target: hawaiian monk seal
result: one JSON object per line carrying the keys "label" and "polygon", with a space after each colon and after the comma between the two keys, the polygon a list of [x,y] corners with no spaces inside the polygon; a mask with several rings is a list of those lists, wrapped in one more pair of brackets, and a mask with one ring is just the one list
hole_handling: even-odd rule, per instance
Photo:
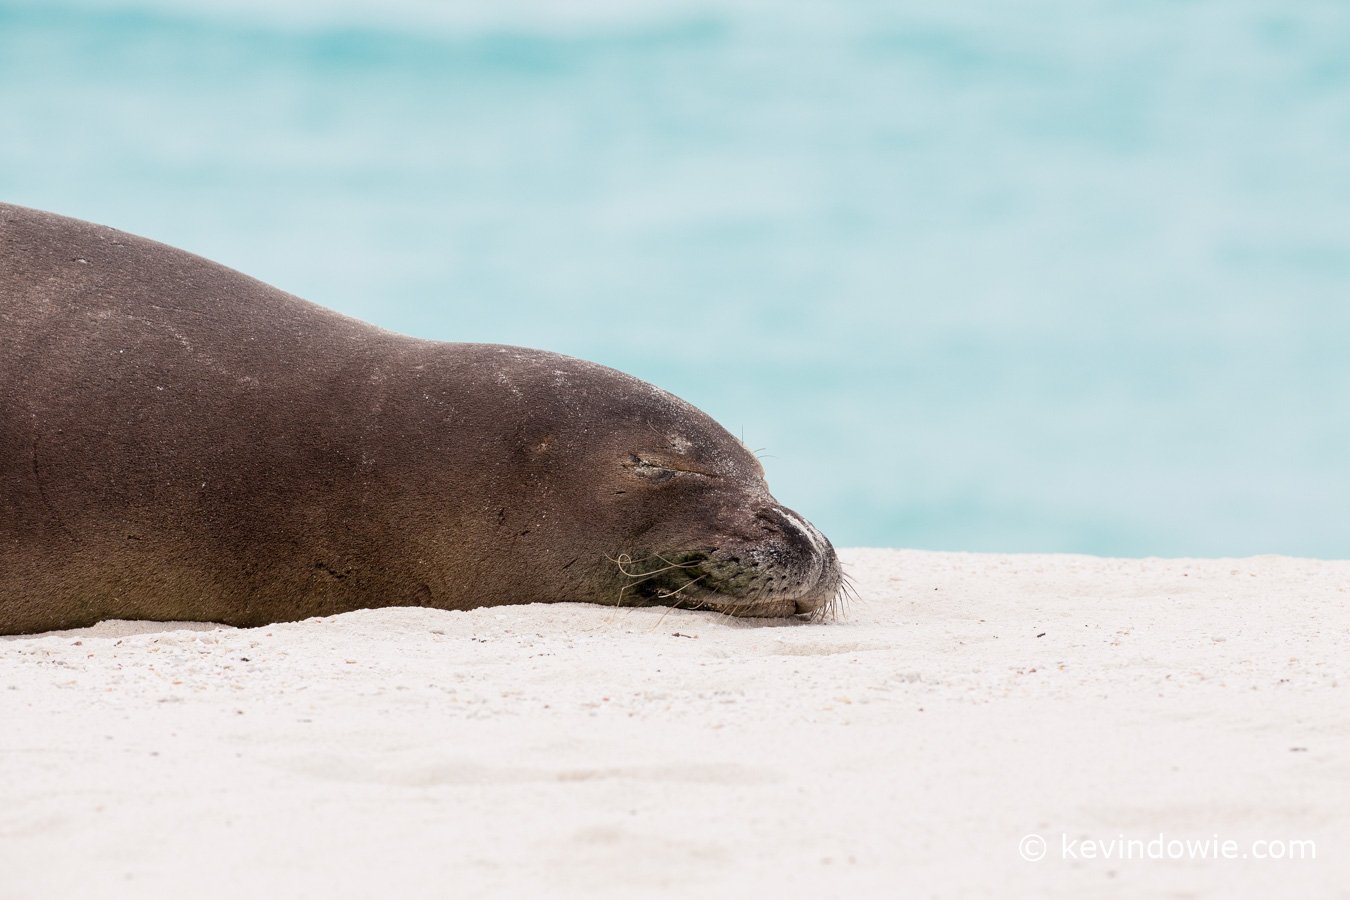
{"label": "hawaiian monk seal", "polygon": [[747,616],[825,615],[842,587],[835,550],[819,531],[770,496],[757,458],[702,411],[644,382],[596,364],[538,350],[413,339],[340,315],[187,252],[100,226],[20,207],[0,205],[0,634],[86,626],[107,618],[210,621],[249,626],[395,604],[447,608],[572,600],[624,605],[677,605]]}

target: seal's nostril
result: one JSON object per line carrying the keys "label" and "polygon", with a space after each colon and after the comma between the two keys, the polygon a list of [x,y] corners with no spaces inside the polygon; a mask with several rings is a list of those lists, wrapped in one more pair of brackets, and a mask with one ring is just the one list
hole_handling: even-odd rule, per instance
{"label": "seal's nostril", "polygon": [[782,524],[769,511],[760,511],[755,513],[754,520],[759,523],[762,531],[769,533],[777,533],[782,531]]}

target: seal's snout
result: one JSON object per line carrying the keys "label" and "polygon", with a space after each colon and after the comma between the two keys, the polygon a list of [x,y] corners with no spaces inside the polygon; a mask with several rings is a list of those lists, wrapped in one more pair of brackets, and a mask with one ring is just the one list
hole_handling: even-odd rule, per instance
{"label": "seal's snout", "polygon": [[785,507],[775,506],[767,508],[756,514],[756,519],[770,530],[781,534],[791,553],[810,559],[814,563],[823,564],[826,558],[834,554],[833,548],[823,534],[806,520]]}
{"label": "seal's snout", "polygon": [[728,504],[721,526],[721,536],[713,546],[674,552],[621,554],[615,561],[628,584],[620,595],[639,602],[711,610],[742,617],[787,617],[804,614],[821,620],[832,616],[845,582],[834,547],[817,528],[791,510],[775,504],[748,508]]}
{"label": "seal's snout", "polygon": [[810,522],[786,507],[775,505],[761,510],[755,517],[769,538],[765,543],[769,564],[779,583],[779,597],[793,601],[795,614],[827,615],[839,591],[842,579],[838,558],[829,540]]}
{"label": "seal's snout", "polygon": [[842,583],[839,561],[831,544],[820,531],[790,509],[775,504],[755,510],[716,547],[699,555],[695,572],[685,570],[685,576],[694,578],[685,594],[697,596],[698,605],[739,616],[758,617],[783,617],[797,615],[829,616]]}

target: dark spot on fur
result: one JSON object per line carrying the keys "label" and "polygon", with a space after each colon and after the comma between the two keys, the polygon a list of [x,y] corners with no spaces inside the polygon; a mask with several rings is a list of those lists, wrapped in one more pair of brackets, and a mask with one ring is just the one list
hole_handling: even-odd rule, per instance
{"label": "dark spot on fur", "polygon": [[351,572],[341,572],[334,569],[321,561],[317,561],[312,565],[315,570],[323,573],[336,580],[345,580]]}

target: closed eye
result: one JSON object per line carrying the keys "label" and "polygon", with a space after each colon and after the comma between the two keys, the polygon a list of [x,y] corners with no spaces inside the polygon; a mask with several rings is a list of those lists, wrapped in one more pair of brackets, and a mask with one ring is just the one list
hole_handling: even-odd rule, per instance
{"label": "closed eye", "polygon": [[709,478],[720,477],[715,474],[687,467],[683,465],[666,460],[656,460],[630,453],[629,460],[625,465],[630,468],[637,474],[657,480],[665,480],[678,475],[691,475]]}

